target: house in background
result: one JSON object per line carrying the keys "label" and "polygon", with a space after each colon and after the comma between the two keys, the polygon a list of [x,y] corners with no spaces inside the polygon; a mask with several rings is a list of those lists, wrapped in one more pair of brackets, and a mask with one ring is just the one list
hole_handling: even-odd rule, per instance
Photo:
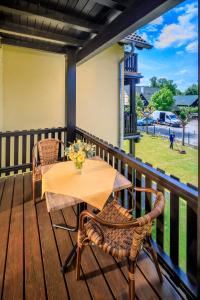
{"label": "house in background", "polygon": [[197,107],[198,105],[198,97],[199,99],[198,95],[178,95],[173,97],[175,101],[174,106],[174,110],[178,111],[180,109],[178,108],[185,107]]}
{"label": "house in background", "polygon": [[153,94],[160,90],[160,89],[156,87],[142,86],[136,86],[136,94],[139,94],[141,99],[143,102],[144,106],[147,106],[149,103]]}

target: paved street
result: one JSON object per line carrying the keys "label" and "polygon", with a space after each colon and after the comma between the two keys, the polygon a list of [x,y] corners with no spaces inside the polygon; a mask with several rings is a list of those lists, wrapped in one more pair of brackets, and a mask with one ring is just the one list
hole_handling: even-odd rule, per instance
{"label": "paved street", "polygon": [[[170,131],[175,133],[175,137],[176,139],[181,141],[182,139],[182,128],[168,127],[170,126],[160,125],[156,125],[152,126],[148,126],[149,132],[154,133],[157,135],[168,136]],[[197,146],[198,144],[198,122],[197,120],[193,120],[189,122],[190,123],[186,126],[185,143],[187,144]],[[138,129],[143,131],[147,131],[146,130],[145,126],[139,126]]]}

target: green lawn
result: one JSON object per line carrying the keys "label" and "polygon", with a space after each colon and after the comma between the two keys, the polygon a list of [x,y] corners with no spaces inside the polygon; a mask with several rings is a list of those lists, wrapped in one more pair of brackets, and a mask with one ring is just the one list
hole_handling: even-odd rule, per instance
{"label": "green lawn", "polygon": [[[186,154],[179,154],[178,149],[182,148],[180,144],[175,143],[174,150],[169,149],[169,142],[167,139],[160,137],[154,137],[150,135],[143,133],[139,143],[136,143],[136,157],[140,158],[145,162],[151,163],[156,169],[158,167],[164,170],[167,174],[171,174],[177,176],[182,182],[186,183],[190,183],[197,186],[198,174],[198,161],[197,159],[198,153],[197,149],[190,147],[185,146]],[[127,139],[124,143],[124,149],[127,153],[128,149],[128,143]]]}
{"label": "green lawn", "polygon": [[[198,174],[198,162],[197,157],[198,153],[197,149],[190,147],[185,147],[186,154],[181,154],[177,151],[181,146],[177,142],[174,146],[174,150],[169,149],[169,141],[161,137],[155,137],[148,135],[144,133],[139,143],[136,143],[136,157],[140,158],[145,162],[151,163],[154,167],[158,167],[164,170],[168,174],[172,174],[179,178],[184,183],[191,183],[197,186]],[[179,207],[179,233],[180,237],[179,244],[179,265],[185,272],[186,268],[186,227],[187,223],[186,212],[186,204],[184,200],[180,198]],[[166,204],[164,216],[164,249],[169,256],[170,252],[169,244],[170,246],[170,209],[169,192],[166,191],[165,194],[166,200]],[[128,141],[124,141],[124,150],[128,153]],[[152,235],[155,240],[156,238],[155,224],[152,233]]]}

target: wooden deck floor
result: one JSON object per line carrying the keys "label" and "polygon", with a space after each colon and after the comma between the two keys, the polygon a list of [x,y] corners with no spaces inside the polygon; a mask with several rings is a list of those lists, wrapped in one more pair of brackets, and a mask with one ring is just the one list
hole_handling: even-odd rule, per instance
{"label": "wooden deck floor", "polygon": [[[82,280],[77,282],[75,278],[75,268],[74,264],[64,277],[60,270],[61,265],[65,258],[69,253],[76,240],[76,233],[69,233],[61,229],[52,230],[52,223],[75,223],[75,215],[72,208],[50,214],[47,213],[45,201],[40,201],[35,208],[31,199],[31,173],[9,177],[0,180],[0,297],[7,300],[34,299],[71,299],[76,300],[101,299],[105,300],[114,299],[128,299],[128,295],[127,272],[125,262],[121,264],[117,262],[110,256],[103,253],[94,247],[92,248],[86,247],[83,253],[82,266]],[[136,287],[137,299],[145,300],[152,299],[181,299],[185,296],[173,286],[164,273],[164,283],[161,285],[158,280],[153,264],[147,255],[143,252],[140,256],[136,276]]]}

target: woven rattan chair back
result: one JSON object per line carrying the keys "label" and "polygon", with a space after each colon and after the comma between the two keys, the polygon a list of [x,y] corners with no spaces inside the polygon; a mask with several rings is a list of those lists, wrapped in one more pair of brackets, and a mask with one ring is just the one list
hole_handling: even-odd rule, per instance
{"label": "woven rattan chair back", "polygon": [[[57,139],[50,138],[48,139],[44,139],[40,141],[37,142],[34,146],[32,150],[32,191],[34,203],[35,203],[35,182],[41,180],[41,166],[52,164],[58,162],[59,156],[59,149],[61,153],[61,147],[62,147],[64,151],[65,147],[65,144],[61,141]],[[39,163],[37,159],[39,155]]]}
{"label": "woven rattan chair back", "polygon": [[53,139],[52,139],[46,139],[39,141],[37,144],[40,161],[40,163],[42,166],[54,163],[54,162],[58,161],[59,142],[59,140]]}

